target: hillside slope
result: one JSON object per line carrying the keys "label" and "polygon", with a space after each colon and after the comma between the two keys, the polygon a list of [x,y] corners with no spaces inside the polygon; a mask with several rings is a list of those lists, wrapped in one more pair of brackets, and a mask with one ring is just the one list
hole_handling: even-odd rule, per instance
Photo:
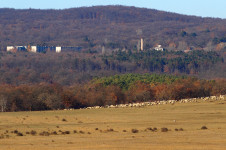
{"label": "hillside slope", "polygon": [[28,9],[24,10],[6,9],[0,9],[0,46],[3,50],[8,45],[25,45],[29,44],[36,45],[54,45],[77,46],[82,46],[86,49],[100,49],[100,46],[105,45],[108,49],[125,48],[136,49],[138,39],[142,37],[145,41],[145,49],[152,48],[155,44],[160,44],[169,49],[176,49],[181,50],[189,48],[198,49],[209,48],[206,50],[217,50],[224,49],[224,45],[216,45],[222,42],[226,42],[226,19],[205,18],[183,15],[150,9],[130,7],[120,6],[97,6],[93,7],[76,8],[61,10],[46,10]]}

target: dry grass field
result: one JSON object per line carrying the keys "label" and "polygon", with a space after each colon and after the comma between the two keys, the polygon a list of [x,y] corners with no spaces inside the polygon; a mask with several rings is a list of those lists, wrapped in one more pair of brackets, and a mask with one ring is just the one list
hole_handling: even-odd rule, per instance
{"label": "dry grass field", "polygon": [[196,103],[179,103],[163,105],[142,107],[140,108],[119,108],[87,109],[59,111],[25,112],[14,112],[0,113],[0,150],[52,150],[73,150],[80,149],[84,150],[93,149],[103,150],[126,149],[135,149],[133,150],[142,149],[189,150],[226,150],[226,100],[211,101],[205,102],[201,100]]}

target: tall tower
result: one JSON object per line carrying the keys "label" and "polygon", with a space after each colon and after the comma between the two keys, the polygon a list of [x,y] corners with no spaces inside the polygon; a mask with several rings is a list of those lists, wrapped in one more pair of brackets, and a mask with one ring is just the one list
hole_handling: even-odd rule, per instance
{"label": "tall tower", "polygon": [[143,51],[144,50],[143,47],[144,41],[142,37],[141,39],[140,50]]}
{"label": "tall tower", "polygon": [[102,46],[102,54],[105,54],[105,46]]}

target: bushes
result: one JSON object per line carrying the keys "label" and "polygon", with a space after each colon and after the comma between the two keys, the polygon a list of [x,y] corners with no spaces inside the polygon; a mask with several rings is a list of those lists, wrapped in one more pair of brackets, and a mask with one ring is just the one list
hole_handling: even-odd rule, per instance
{"label": "bushes", "polygon": [[152,128],[148,127],[150,128],[145,129],[147,130],[151,130],[149,131],[156,132],[158,129],[156,127]]}
{"label": "bushes", "polygon": [[23,136],[23,135],[20,131],[19,133],[18,131],[17,136]]}
{"label": "bushes", "polygon": [[168,128],[161,128],[161,132],[168,132],[169,131]]}
{"label": "bushes", "polygon": [[79,103],[83,105],[80,107],[93,106],[100,106],[109,105],[113,105],[126,102],[125,101],[125,96],[121,89],[119,87],[115,86],[111,85],[113,86],[104,87],[104,86],[100,84],[96,84],[90,83],[80,88],[80,90],[76,93],[75,98],[75,100]]}
{"label": "bushes", "polygon": [[180,129],[175,128],[175,131],[184,131],[184,129],[182,128],[178,128]]}
{"label": "bushes", "polygon": [[131,132],[134,133],[138,133],[140,131],[136,129],[131,129]]}
{"label": "bushes", "polygon": [[29,133],[34,136],[38,133],[37,132],[33,130]]}
{"label": "bushes", "polygon": [[202,130],[207,130],[208,128],[206,126],[202,126],[201,129]]}
{"label": "bushes", "polygon": [[78,132],[81,134],[85,134],[85,132],[81,130]]}
{"label": "bushes", "polygon": [[[214,95],[226,94],[226,80],[218,80],[214,81],[202,80],[195,78],[187,77],[187,78],[168,76],[162,76],[160,75],[158,80],[163,82],[152,82],[151,77],[156,78],[156,81],[158,76],[154,76],[148,77],[148,75],[133,75],[138,77],[136,78],[131,75],[123,76],[122,77],[118,76],[113,78],[109,85],[104,83],[109,79],[101,79],[97,81],[106,80],[103,82],[98,83],[90,82],[83,85],[77,85],[70,87],[64,87],[64,88],[57,84],[50,84],[28,85],[13,86],[7,85],[0,85],[0,98],[3,94],[6,102],[5,109],[7,111],[17,111],[40,110],[56,109],[71,108],[79,108],[91,106],[95,106],[112,105],[125,103],[134,102],[161,100],[176,99],[176,100],[185,98],[204,97]],[[117,82],[113,80],[120,80],[126,77],[131,78],[126,80],[135,80],[139,79],[140,81],[135,82],[125,81],[132,84],[124,85],[127,86],[123,87],[123,84],[119,86],[111,84]],[[128,90],[126,88],[129,85]],[[121,86],[124,88],[119,87]]]}
{"label": "bushes", "polygon": [[49,132],[45,131],[42,132],[38,134],[41,136],[49,136],[51,134]]}
{"label": "bushes", "polygon": [[68,121],[64,118],[63,117],[62,121],[66,122]]}

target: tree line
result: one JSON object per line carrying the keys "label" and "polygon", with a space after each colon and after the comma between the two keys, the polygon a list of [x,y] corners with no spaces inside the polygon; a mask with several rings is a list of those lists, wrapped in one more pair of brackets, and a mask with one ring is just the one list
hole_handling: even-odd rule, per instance
{"label": "tree line", "polygon": [[55,83],[50,84],[44,83],[14,86],[0,84],[0,103],[1,111],[22,111],[53,110],[69,108],[82,108],[90,106],[99,106],[121,104],[126,103],[139,102],[175,99],[177,100],[185,98],[203,97],[213,95],[226,94],[226,80],[202,80],[194,77],[176,76],[161,75],[153,74],[154,75],[146,74],[127,74],[123,75],[118,75],[106,78],[97,78],[85,84],[78,84],[70,86],[65,86]]}
{"label": "tree line", "polygon": [[172,73],[177,72],[189,74],[195,74],[201,71],[202,70],[208,70],[213,64],[220,63],[224,63],[224,59],[219,53],[213,52],[207,52],[198,50],[187,53],[180,51],[174,52],[176,51],[164,51],[164,52],[152,50],[146,50],[148,51],[138,52],[132,53],[131,51],[127,52],[118,51],[114,53],[111,55],[105,57],[104,61],[106,65],[109,65],[112,61],[116,60],[120,62],[126,62],[135,63],[137,67],[140,67],[145,70],[152,72],[159,72]]}

